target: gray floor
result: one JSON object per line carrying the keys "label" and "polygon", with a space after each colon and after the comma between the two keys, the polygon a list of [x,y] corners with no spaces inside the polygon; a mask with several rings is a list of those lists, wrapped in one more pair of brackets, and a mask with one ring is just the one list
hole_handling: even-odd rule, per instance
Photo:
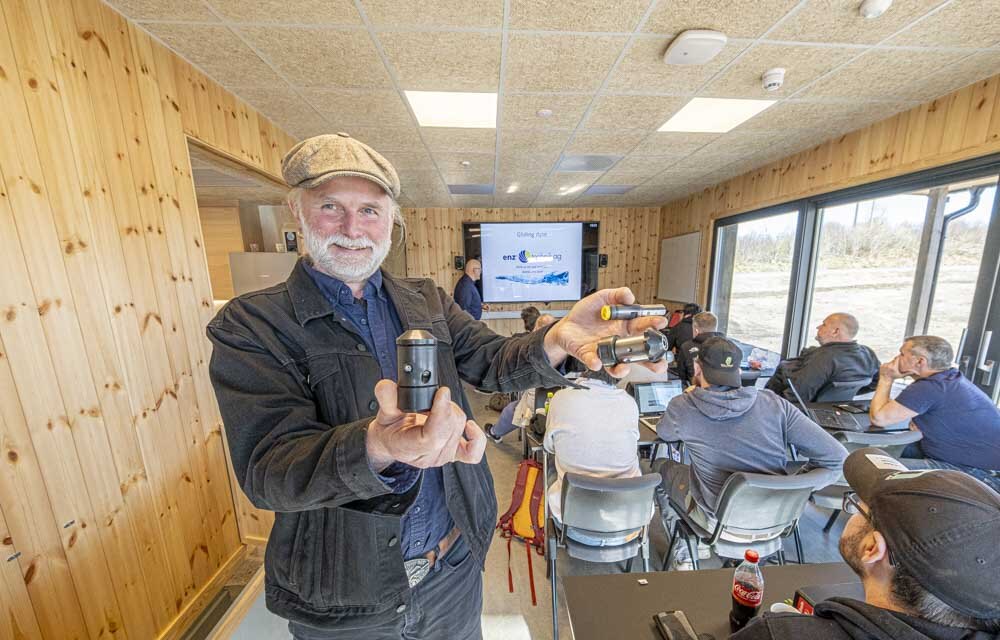
{"label": "gray floor", "polygon": [[[510,563],[515,591],[509,594],[507,577],[508,557],[506,543],[498,538],[490,549],[486,563],[483,618],[483,628],[485,640],[552,640],[550,605],[550,583],[546,580],[544,560],[539,556],[532,557],[538,606],[531,605],[527,563],[523,546],[512,548]],[[817,509],[809,505],[800,526],[807,563],[840,561],[837,544],[846,518],[842,517],[827,535],[821,530],[829,515],[828,511]],[[521,457],[521,445],[513,433],[498,445],[488,444],[487,457],[493,474],[500,511],[504,511],[510,503],[514,476]],[[233,637],[237,640],[283,639],[288,637],[286,623],[265,610],[262,595],[255,604],[250,614]],[[588,575],[620,572],[624,567],[612,565],[598,565],[579,562],[560,552],[559,575]],[[470,391],[469,395],[477,421],[481,424],[495,421],[497,414],[486,407],[487,396]],[[653,560],[655,567],[666,549],[667,539],[656,514],[652,528]],[[564,640],[572,637],[563,603],[564,596],[560,585],[560,635]],[[703,568],[718,568],[721,563],[715,558],[701,562]]]}

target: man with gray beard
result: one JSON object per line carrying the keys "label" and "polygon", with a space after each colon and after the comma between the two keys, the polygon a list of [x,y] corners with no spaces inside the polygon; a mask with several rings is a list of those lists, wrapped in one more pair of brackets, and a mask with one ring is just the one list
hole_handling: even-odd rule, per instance
{"label": "man with gray beard", "polygon": [[[399,178],[389,161],[362,143],[340,133],[305,139],[289,151],[282,163],[283,177],[292,188],[288,201],[300,225],[309,257],[299,261],[285,283],[231,300],[207,327],[214,346],[210,368],[236,477],[253,505],[277,512],[265,556],[266,604],[271,611],[288,619],[293,638],[470,639],[481,638],[482,571],[496,520],[496,503],[491,475],[483,457],[486,440],[463,393],[462,381],[490,391],[512,391],[545,386],[573,386],[554,370],[570,355],[596,371],[601,366],[595,343],[605,335],[634,335],[666,324],[664,318],[603,322],[598,311],[603,305],[635,303],[629,289],[602,290],[582,300],[556,324],[521,337],[503,338],[472,318],[428,278],[397,278],[379,268],[390,249],[394,222],[401,225]],[[406,413],[397,406],[395,339],[410,329],[430,331],[437,339],[438,390],[429,413]],[[609,372],[624,376],[628,365],[620,365]],[[662,374],[665,363],[647,365]]]}

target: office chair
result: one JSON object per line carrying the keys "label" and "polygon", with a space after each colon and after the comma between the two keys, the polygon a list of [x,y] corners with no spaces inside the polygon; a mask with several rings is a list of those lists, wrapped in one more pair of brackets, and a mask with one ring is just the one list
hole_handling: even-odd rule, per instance
{"label": "office chair", "polygon": [[872,380],[871,375],[870,377],[845,380],[834,380],[821,387],[816,396],[814,402],[843,402],[852,400],[859,390],[871,384]]}
{"label": "office chair", "polygon": [[749,370],[740,370],[741,384],[742,387],[754,387],[761,374],[760,370],[749,369]]}
{"label": "office chair", "polygon": [[[666,496],[661,499],[661,514],[665,530],[668,526],[665,509],[671,508],[678,516],[670,536],[670,541],[661,568],[667,571],[675,545],[682,536],[689,551],[694,568],[698,570],[697,541],[710,545],[721,558],[742,559],[746,550],[755,549],[762,558],[776,554],[779,565],[785,563],[782,538],[793,535],[799,564],[804,562],[797,524],[811,493],[836,478],[836,473],[826,469],[814,469],[806,473],[794,475],[775,475],[737,472],[728,478],[721,492],[716,515],[717,521],[715,528],[709,531],[692,520],[683,505],[677,505]],[[722,538],[726,534],[747,539],[740,541]]]}
{"label": "office chair", "polygon": [[[880,433],[837,431],[832,434],[849,452],[866,447],[877,447],[894,457],[898,458],[907,446],[922,439],[922,434],[917,431],[907,431],[888,433]],[[828,532],[839,517],[844,494],[852,490],[841,473],[837,482],[814,492],[811,499],[816,506],[833,510],[823,529],[824,533]]]}

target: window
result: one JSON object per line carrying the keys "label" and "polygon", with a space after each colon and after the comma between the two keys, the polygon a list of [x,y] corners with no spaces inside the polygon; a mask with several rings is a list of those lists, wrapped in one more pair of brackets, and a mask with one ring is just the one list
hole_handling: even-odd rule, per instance
{"label": "window", "polygon": [[719,317],[721,331],[734,338],[751,345],[777,352],[782,351],[792,267],[799,213],[797,208],[765,216],[719,226],[716,241],[716,275],[710,307]]}
{"label": "window", "polygon": [[819,209],[820,226],[818,248],[812,288],[812,299],[803,336],[807,345],[813,341],[813,328],[833,312],[849,312],[858,319],[860,327],[858,341],[873,349],[882,362],[895,357],[905,333],[928,199],[926,193],[903,193],[867,200],[862,200]]}

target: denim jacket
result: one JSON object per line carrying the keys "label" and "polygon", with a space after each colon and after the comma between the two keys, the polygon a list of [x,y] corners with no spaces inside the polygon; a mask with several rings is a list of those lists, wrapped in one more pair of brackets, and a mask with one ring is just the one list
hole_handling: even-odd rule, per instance
{"label": "denim jacket", "polygon": [[[400,520],[417,496],[419,482],[405,494],[394,494],[367,463],[365,432],[378,408],[373,389],[380,378],[379,363],[349,323],[342,323],[299,261],[285,283],[237,297],[228,303],[208,325],[208,335],[214,346],[209,370],[220,408],[235,474],[245,494],[256,507],[276,512],[265,556],[267,608],[282,617],[320,628],[365,627],[402,615],[411,597],[399,544]],[[472,318],[430,280],[397,278],[383,272],[385,287],[405,329],[426,329],[438,338],[439,383],[450,388],[454,401],[473,416],[460,381],[488,390],[505,391],[567,384],[549,364],[542,345],[545,330],[512,339],[499,336]],[[478,464],[451,463],[443,468],[448,509],[482,567],[492,537],[497,507],[490,473],[485,458]]]}

